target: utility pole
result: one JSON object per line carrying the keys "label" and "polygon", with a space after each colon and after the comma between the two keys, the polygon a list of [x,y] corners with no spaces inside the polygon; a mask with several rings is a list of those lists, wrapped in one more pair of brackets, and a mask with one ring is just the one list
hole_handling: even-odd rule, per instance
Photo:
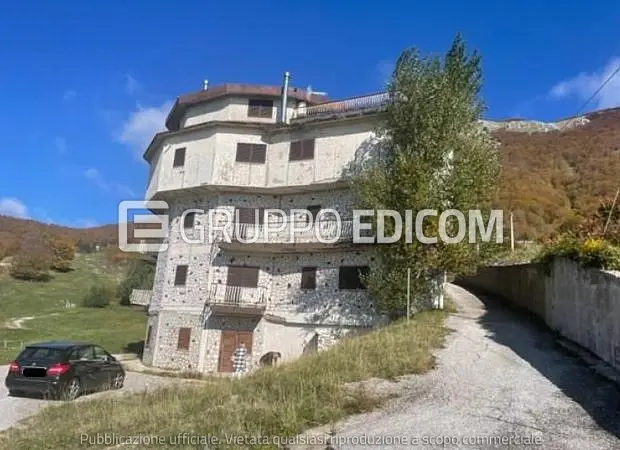
{"label": "utility pole", "polygon": [[602,234],[604,236],[608,227],[610,221],[612,217],[618,198],[620,194],[620,187],[619,187],[616,193],[616,195],[612,204],[607,220]]}
{"label": "utility pole", "polygon": [[514,220],[513,213],[511,210],[510,215],[510,230],[511,248],[511,252],[514,252],[515,247],[514,236]]}
{"label": "utility pole", "polygon": [[407,322],[409,322],[410,318],[410,297],[411,277],[411,270],[409,267],[407,270]]}

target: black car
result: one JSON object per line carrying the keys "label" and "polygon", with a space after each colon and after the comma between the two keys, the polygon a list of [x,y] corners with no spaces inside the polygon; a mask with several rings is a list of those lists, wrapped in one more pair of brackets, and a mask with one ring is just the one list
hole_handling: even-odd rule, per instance
{"label": "black car", "polygon": [[28,345],[10,365],[5,384],[11,395],[16,396],[23,393],[34,394],[42,394],[47,397],[70,400],[74,399],[83,393],[96,391],[104,389],[120,389],[123,385],[125,377],[125,372],[121,364],[111,355],[101,347],[93,344],[65,341],[51,341]]}

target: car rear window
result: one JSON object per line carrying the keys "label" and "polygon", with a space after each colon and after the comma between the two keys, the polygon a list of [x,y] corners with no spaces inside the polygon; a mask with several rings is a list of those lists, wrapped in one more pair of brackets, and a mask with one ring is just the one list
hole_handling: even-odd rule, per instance
{"label": "car rear window", "polygon": [[18,358],[19,360],[30,359],[58,360],[62,359],[64,357],[65,351],[64,349],[53,348],[39,347],[26,347],[23,351]]}

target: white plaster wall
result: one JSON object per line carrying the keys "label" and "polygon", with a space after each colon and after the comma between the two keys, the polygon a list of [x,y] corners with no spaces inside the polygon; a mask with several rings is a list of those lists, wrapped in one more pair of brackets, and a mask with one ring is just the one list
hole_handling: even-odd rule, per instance
{"label": "white plaster wall", "polygon": [[[299,129],[287,128],[283,131],[272,132],[253,130],[232,125],[219,125],[208,130],[197,130],[187,134],[172,136],[164,140],[152,161],[152,172],[147,189],[147,199],[157,192],[194,188],[204,185],[275,187],[300,186],[309,184],[334,181],[342,177],[343,171],[354,159],[371,147],[375,119],[368,117],[361,120],[346,122],[331,122]],[[236,163],[236,148],[238,142],[261,143],[267,144],[266,164]],[[295,140],[315,138],[315,156],[313,160],[289,161],[290,143]],[[186,159],[184,167],[173,168],[174,149],[186,146]]]}
{"label": "white plaster wall", "polygon": [[[274,102],[272,117],[270,118],[248,117],[248,105],[250,98],[246,97],[232,96],[228,96],[188,108],[181,122],[181,128],[188,127],[212,121],[246,121],[270,123],[274,123],[279,121],[280,108],[282,103],[280,98],[273,98]],[[287,102],[288,107],[286,111],[290,118],[297,105],[297,100],[289,98]]]}

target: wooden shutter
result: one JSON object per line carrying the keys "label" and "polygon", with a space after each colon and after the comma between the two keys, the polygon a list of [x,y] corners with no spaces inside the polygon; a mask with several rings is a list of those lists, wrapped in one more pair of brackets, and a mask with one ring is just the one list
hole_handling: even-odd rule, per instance
{"label": "wooden shutter", "polygon": [[187,350],[189,349],[191,333],[191,328],[180,328],[179,331],[178,337],[177,350]]}
{"label": "wooden shutter", "polygon": [[302,146],[301,141],[293,141],[295,142],[291,142],[290,147],[289,157],[289,161],[297,161],[301,159],[302,153]]}
{"label": "wooden shutter", "polygon": [[186,148],[177,148],[175,151],[174,158],[173,167],[179,167],[184,166],[185,158]]}
{"label": "wooden shutter", "polygon": [[258,285],[259,267],[237,266],[228,266],[227,280],[226,284],[229,286],[256,288]]}
{"label": "wooden shutter", "polygon": [[181,286],[186,284],[187,273],[188,267],[187,265],[179,265],[176,267],[175,280],[175,286]]}
{"label": "wooden shutter", "polygon": [[302,141],[302,155],[301,159],[307,160],[310,159],[314,159],[314,153],[315,143],[314,139],[309,139],[311,140],[306,140]]}
{"label": "wooden shutter", "polygon": [[267,148],[266,144],[252,144],[252,146],[250,158],[250,162],[264,164],[266,160],[266,148]]}
{"label": "wooden shutter", "polygon": [[248,105],[248,116],[250,117],[271,118],[273,115],[273,108],[274,104],[273,100],[255,99],[250,99]]}
{"label": "wooden shutter", "polygon": [[244,224],[264,224],[264,208],[237,208],[237,218],[236,216],[237,223]]}
{"label": "wooden shutter", "polygon": [[250,156],[252,145],[253,144],[243,143],[238,143],[237,146],[236,158],[236,162],[250,162]]}
{"label": "wooden shutter", "polygon": [[313,290],[316,289],[316,267],[303,267],[302,270],[301,289],[309,289]]}
{"label": "wooden shutter", "polygon": [[184,228],[193,228],[194,226],[195,217],[195,213],[192,212],[185,215],[184,222]]}

